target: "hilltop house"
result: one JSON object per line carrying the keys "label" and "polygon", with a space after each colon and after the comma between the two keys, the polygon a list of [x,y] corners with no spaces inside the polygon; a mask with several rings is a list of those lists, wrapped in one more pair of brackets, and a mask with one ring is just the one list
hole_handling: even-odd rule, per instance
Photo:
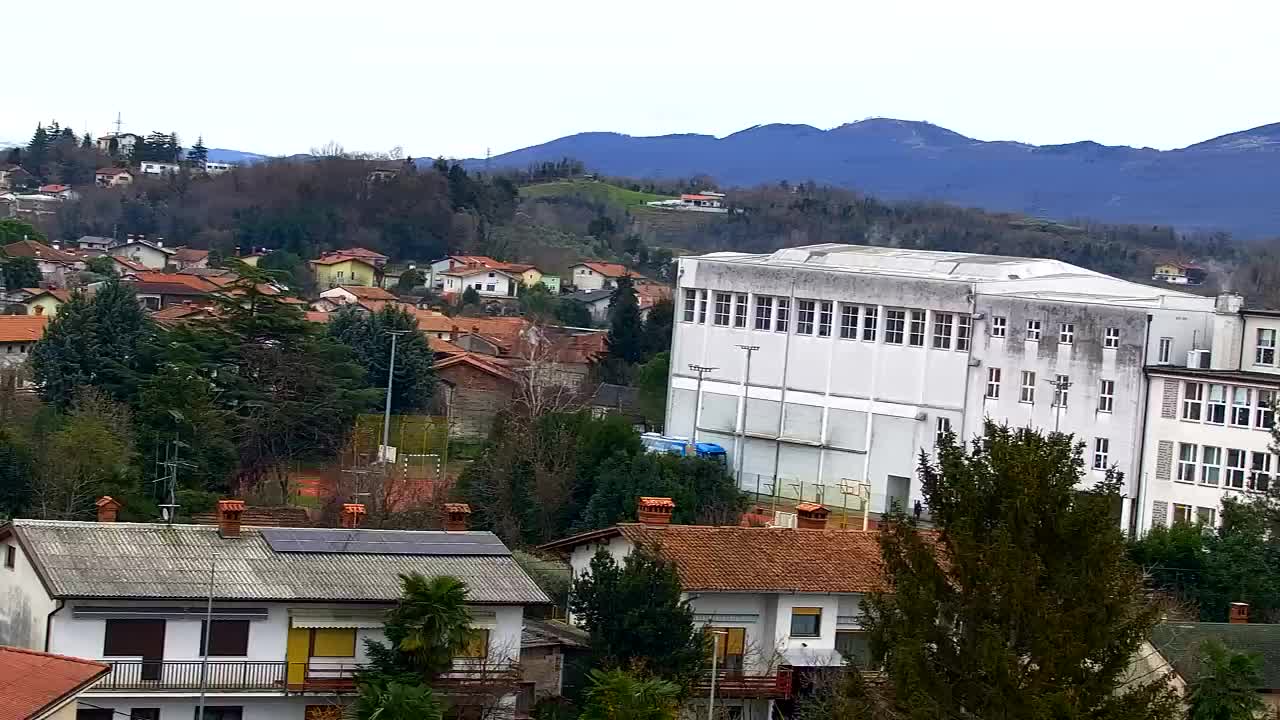
{"label": "hilltop house", "polygon": [[86,235],[80,237],[76,242],[76,248],[82,251],[105,253],[114,243],[113,238]]}
{"label": "hilltop house", "polygon": [[152,161],[142,161],[139,168],[142,173],[148,175],[167,175],[176,174],[180,171],[181,167],[178,163],[174,162]]}
{"label": "hilltop house", "polygon": [[570,266],[569,270],[572,284],[577,291],[596,290],[616,287],[619,278],[636,275],[621,264],[601,262],[582,262]]}
{"label": "hilltop house", "polygon": [[377,286],[378,267],[372,259],[339,253],[330,253],[310,262],[317,286],[321,288],[333,288],[342,285],[367,286]]}
{"label": "hilltop house", "polygon": [[[0,368],[7,369],[17,367],[26,361],[34,344],[42,339],[50,318],[43,316],[19,315],[0,315]],[[4,639],[0,639],[2,645]]]}
{"label": "hilltop house", "polygon": [[486,256],[462,255],[449,255],[445,257],[431,262],[427,282],[428,287],[439,290],[443,285],[442,274],[469,266],[498,267],[504,264]]}
{"label": "hilltop house", "polygon": [[1192,263],[1180,262],[1164,262],[1155,264],[1152,279],[1172,284],[1199,285],[1203,283],[1207,274],[1205,270],[1199,266]]}
{"label": "hilltop house", "polygon": [[22,292],[28,296],[22,301],[28,315],[56,317],[62,305],[70,300],[70,292],[64,289],[25,288]]}
{"label": "hilltop house", "polygon": [[505,298],[514,297],[521,282],[520,276],[500,269],[482,266],[469,266],[442,273],[443,284],[441,289],[443,294],[447,296],[463,294],[467,289],[473,289],[483,298]]}
{"label": "hilltop house", "polygon": [[[382,640],[384,615],[401,597],[400,575],[451,576],[466,582],[473,630],[471,640],[436,686],[452,706],[462,709],[496,708],[521,717],[529,710],[517,666],[525,606],[550,602],[494,534],[465,531],[466,506],[448,508],[447,531],[360,530],[364,506],[349,504],[343,507],[343,529],[242,526],[243,500],[220,500],[218,525],[115,523],[119,504],[107,496],[98,501],[99,522],[16,520],[0,527],[0,552],[7,560],[0,572],[0,643],[93,659],[110,667],[111,672],[81,696],[104,720],[116,715],[163,720],[188,720],[194,714],[204,675],[206,716],[226,720],[317,720],[338,716],[355,690],[354,676],[367,661],[365,640]],[[213,616],[203,643],[205,616]]]}
{"label": "hilltop house", "polygon": [[0,167],[0,190],[24,190],[36,184],[36,180],[32,174],[19,165],[11,164],[2,164]]}
{"label": "hilltop house", "polygon": [[101,187],[117,187],[131,184],[135,181],[132,172],[124,168],[100,168],[95,173],[95,184]]}
{"label": "hilltop house", "polygon": [[[544,545],[541,549],[567,556],[574,578],[589,575],[591,558],[602,548],[619,561],[641,546],[676,564],[684,594],[704,632],[713,634],[717,655],[717,700],[730,714],[745,720],[766,720],[775,716],[774,705],[791,699],[794,675],[812,673],[815,669],[867,664],[869,656],[860,603],[864,594],[884,588],[877,534],[825,529],[829,511],[822,505],[807,502],[799,506],[797,528],[670,525],[674,504],[670,498],[641,497],[638,506],[639,523],[622,523],[608,528],[586,532]],[[708,673],[691,697],[705,697],[710,679]]]}
{"label": "hilltop house", "polygon": [[153,242],[140,238],[130,238],[125,243],[109,248],[108,254],[115,257],[126,258],[142,265],[151,270],[164,270],[176,252],[173,248],[165,248],[162,240]]}
{"label": "hilltop house", "polygon": [[126,158],[130,156],[135,145],[143,141],[142,137],[134,133],[107,133],[98,137],[95,142],[100,151],[111,156],[119,158]]}
{"label": "hilltop house", "polygon": [[174,248],[174,253],[170,258],[170,263],[176,270],[203,269],[208,267],[209,251],[205,250],[186,247]]}

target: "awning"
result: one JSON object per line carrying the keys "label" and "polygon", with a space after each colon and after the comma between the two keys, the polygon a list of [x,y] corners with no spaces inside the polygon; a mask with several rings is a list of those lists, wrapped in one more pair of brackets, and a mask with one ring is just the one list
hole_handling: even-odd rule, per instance
{"label": "awning", "polygon": [[373,615],[365,614],[359,615],[328,612],[324,613],[291,611],[291,626],[295,628],[382,628],[384,624],[384,618],[380,615]]}
{"label": "awning", "polygon": [[828,667],[841,666],[845,664],[843,656],[837,651],[833,649],[819,649],[799,648],[786,650],[782,652],[784,664],[794,667]]}

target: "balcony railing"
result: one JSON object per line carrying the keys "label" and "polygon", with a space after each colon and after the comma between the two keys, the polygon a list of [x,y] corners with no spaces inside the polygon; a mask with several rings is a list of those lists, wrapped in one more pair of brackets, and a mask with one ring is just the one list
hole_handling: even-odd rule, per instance
{"label": "balcony railing", "polygon": [[[356,664],[291,663],[284,661],[221,661],[209,660],[203,686],[209,690],[345,693],[354,692],[356,676],[363,666]],[[112,669],[92,689],[96,691],[198,691],[201,686],[201,660],[168,660],[156,661],[134,660],[100,660]],[[519,678],[519,665],[513,662],[489,663],[470,663],[459,661],[452,670],[436,679],[435,684],[446,690],[461,692],[491,690],[505,686],[514,688]]]}
{"label": "balcony railing", "polygon": [[[783,699],[791,697],[792,687],[792,671],[788,668],[782,668],[770,674],[749,674],[739,671],[717,671],[716,676],[716,697],[735,698],[766,698]],[[695,692],[700,692],[705,695],[710,689],[710,673],[705,673],[695,683]]]}

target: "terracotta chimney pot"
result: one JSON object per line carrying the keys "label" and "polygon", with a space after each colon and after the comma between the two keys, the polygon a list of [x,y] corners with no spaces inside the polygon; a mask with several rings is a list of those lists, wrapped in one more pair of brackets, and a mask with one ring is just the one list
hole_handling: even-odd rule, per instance
{"label": "terracotta chimney pot", "polygon": [[118,511],[121,507],[120,503],[109,496],[104,496],[95,502],[97,510],[97,521],[101,523],[112,522],[117,522]]}

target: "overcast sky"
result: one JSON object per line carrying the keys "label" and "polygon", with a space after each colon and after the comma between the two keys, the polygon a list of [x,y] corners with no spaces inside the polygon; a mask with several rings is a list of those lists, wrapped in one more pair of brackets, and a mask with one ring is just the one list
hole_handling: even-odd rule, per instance
{"label": "overcast sky", "polygon": [[118,110],[129,132],[176,131],[186,145],[202,134],[208,146],[287,155],[336,141],[350,150],[383,151],[399,145],[412,156],[483,157],[585,131],[607,130],[639,135],[693,132],[722,136],[755,124],[787,121],[826,128],[872,116],[929,121],[979,139],[1058,143],[1087,140],[1167,149],[1279,120],[1280,6],[1275,0],[1199,2],[1180,0],[972,0],[717,2],[531,0],[306,0],[116,0],[110,3],[65,0],[52,4],[13,0],[0,10],[9,67],[0,95],[0,140],[26,140],[37,122],[52,119],[96,135],[110,130]]}

